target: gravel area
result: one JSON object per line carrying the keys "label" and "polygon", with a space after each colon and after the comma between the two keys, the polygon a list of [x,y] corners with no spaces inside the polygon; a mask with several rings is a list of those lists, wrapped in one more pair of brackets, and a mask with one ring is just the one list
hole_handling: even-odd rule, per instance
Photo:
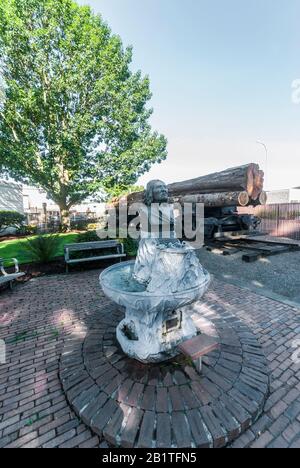
{"label": "gravel area", "polygon": [[243,251],[230,256],[224,256],[217,253],[209,252],[204,248],[199,251],[199,257],[202,264],[207,270],[218,278],[227,281],[239,282],[244,285],[255,288],[259,294],[259,290],[266,290],[286,297],[290,300],[300,303],[300,252],[291,252],[261,259],[254,263],[247,263],[242,260]]}

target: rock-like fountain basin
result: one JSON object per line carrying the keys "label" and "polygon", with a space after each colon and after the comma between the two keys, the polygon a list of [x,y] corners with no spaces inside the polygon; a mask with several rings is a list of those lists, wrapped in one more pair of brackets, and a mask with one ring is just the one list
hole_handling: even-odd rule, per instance
{"label": "rock-like fountain basin", "polygon": [[100,274],[100,283],[104,292],[109,298],[120,306],[134,308],[142,312],[147,313],[152,312],[157,313],[157,308],[172,309],[176,309],[180,307],[186,306],[200,299],[207,290],[211,278],[209,273],[204,270],[205,275],[202,281],[198,283],[195,287],[188,290],[180,291],[168,295],[164,294],[146,292],[146,286],[139,283],[134,279],[133,274],[135,262],[131,261],[115,265],[108,268]]}
{"label": "rock-like fountain basin", "polygon": [[133,276],[135,261],[115,265],[105,270],[100,276],[100,283],[104,292],[112,301],[126,309],[126,317],[119,325],[117,329],[117,338],[124,352],[130,356],[142,362],[160,362],[178,354],[176,347],[179,343],[196,335],[197,331],[190,316],[194,310],[190,306],[201,298],[208,288],[210,281],[210,274],[204,270],[202,276],[194,287],[189,289],[167,294],[163,293],[148,292],[145,285],[142,285],[135,280]]}

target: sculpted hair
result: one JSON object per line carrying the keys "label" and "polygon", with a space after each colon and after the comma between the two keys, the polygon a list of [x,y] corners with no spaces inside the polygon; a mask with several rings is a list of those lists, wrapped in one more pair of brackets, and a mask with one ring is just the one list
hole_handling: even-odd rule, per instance
{"label": "sculpted hair", "polygon": [[144,200],[145,204],[145,205],[150,206],[154,201],[154,196],[153,194],[155,186],[158,183],[165,183],[160,180],[152,180],[147,184],[145,196]]}

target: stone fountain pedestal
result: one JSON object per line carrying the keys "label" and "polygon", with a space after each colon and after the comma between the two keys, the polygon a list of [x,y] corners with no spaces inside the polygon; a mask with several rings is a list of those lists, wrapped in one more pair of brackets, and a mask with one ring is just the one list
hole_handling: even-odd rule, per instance
{"label": "stone fountain pedestal", "polygon": [[180,343],[197,335],[197,330],[191,318],[193,311],[192,304],[201,298],[206,291],[210,282],[210,275],[201,266],[196,258],[193,250],[182,248],[176,249],[162,250],[153,266],[153,274],[152,279],[148,285],[142,285],[135,280],[134,275],[135,262],[128,262],[112,266],[103,272],[100,277],[100,282],[105,294],[121,307],[125,308],[125,317],[118,326],[116,332],[118,342],[125,354],[143,363],[153,363],[165,361],[179,354],[178,347]]}
{"label": "stone fountain pedestal", "polygon": [[117,328],[117,338],[124,352],[129,356],[144,363],[150,363],[161,362],[174,357],[179,354],[177,347],[183,340],[189,339],[197,335],[197,330],[190,316],[192,312],[191,308],[189,306],[174,310],[160,310],[152,315],[146,314],[141,310],[130,308],[126,309],[126,318],[121,322]]}

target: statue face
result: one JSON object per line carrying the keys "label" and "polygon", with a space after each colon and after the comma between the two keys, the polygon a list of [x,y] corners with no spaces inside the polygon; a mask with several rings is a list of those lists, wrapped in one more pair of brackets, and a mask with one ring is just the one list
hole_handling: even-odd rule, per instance
{"label": "statue face", "polygon": [[168,202],[168,190],[167,185],[162,182],[157,182],[154,187],[153,192],[153,198],[155,203],[164,203]]}

